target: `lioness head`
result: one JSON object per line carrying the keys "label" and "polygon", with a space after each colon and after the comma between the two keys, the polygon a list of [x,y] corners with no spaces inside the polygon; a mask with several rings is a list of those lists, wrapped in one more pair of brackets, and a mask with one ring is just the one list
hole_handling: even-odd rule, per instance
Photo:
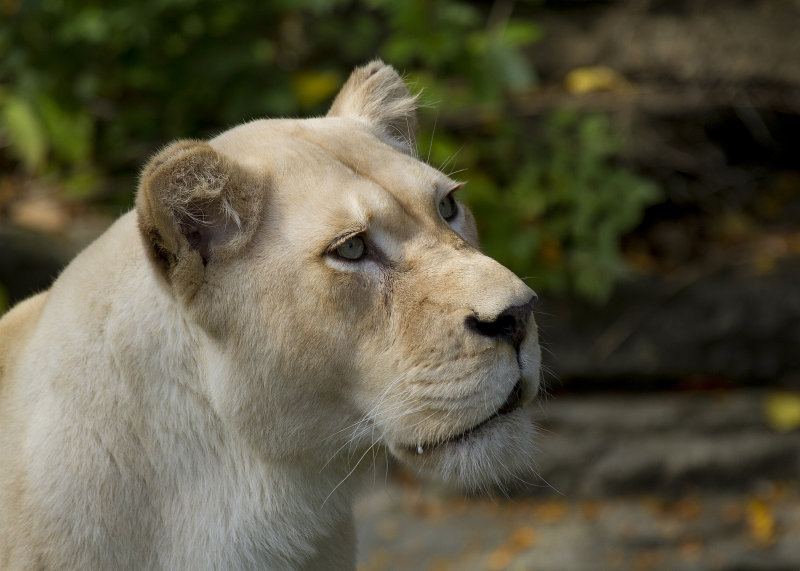
{"label": "lioness head", "polygon": [[337,97],[327,117],[303,120],[258,120],[231,129],[208,142],[188,140],[174,143],[156,156],[144,170],[137,200],[139,227],[160,280],[208,342],[208,392],[216,414],[267,459],[302,458],[320,465],[353,464],[375,446],[385,445],[393,455],[414,468],[474,487],[511,479],[530,470],[535,431],[527,407],[538,391],[540,355],[532,309],[537,296],[513,273],[480,252],[473,216],[455,197],[461,185],[415,156],[415,99],[392,68],[375,61],[355,71]]}

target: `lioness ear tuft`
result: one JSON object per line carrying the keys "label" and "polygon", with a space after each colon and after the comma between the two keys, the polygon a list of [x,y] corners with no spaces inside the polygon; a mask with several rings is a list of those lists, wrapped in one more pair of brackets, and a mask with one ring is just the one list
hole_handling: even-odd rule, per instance
{"label": "lioness ear tuft", "polygon": [[263,199],[263,185],[236,163],[219,153],[206,142],[193,140],[182,140],[168,146],[151,159],[142,172],[136,203],[139,228],[153,260],[161,267],[170,281],[180,277],[196,280],[211,260],[233,256],[252,238]]}
{"label": "lioness ear tuft", "polygon": [[366,65],[355,69],[333,102],[328,116],[353,117],[365,120],[375,128],[382,139],[402,151],[414,155],[415,153],[417,121],[416,114],[418,95],[411,95],[406,85],[394,69],[379,60],[374,60]]}

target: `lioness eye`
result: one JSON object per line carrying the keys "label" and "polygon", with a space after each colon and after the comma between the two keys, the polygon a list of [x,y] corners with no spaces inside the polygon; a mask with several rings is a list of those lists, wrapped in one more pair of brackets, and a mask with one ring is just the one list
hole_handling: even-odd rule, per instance
{"label": "lioness eye", "polygon": [[339,257],[349,260],[359,260],[364,254],[366,249],[364,240],[359,236],[352,236],[339,245],[335,250]]}
{"label": "lioness eye", "polygon": [[450,221],[456,216],[457,212],[457,205],[455,200],[452,195],[453,194],[448,194],[439,202],[438,206],[438,210],[440,214],[445,221]]}

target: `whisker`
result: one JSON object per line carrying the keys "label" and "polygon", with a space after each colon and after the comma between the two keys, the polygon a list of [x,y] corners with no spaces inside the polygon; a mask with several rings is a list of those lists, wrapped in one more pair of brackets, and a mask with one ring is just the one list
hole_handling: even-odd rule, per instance
{"label": "whisker", "polygon": [[437,110],[435,117],[430,139],[429,148],[428,154],[425,162],[429,164],[430,162],[430,157],[432,150],[433,141],[438,120],[439,113]]}
{"label": "whisker", "polygon": [[326,503],[333,493],[353,474],[358,467],[360,463],[363,459],[377,443],[379,441],[375,441],[370,446],[362,455],[352,468],[347,474],[331,491],[326,497],[320,507],[324,507]]}

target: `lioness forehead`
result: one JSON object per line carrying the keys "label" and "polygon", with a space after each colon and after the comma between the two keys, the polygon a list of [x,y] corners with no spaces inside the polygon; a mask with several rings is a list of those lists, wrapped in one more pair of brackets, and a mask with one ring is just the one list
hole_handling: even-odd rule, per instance
{"label": "lioness forehead", "polygon": [[282,180],[313,179],[319,175],[333,177],[326,186],[356,177],[368,180],[388,192],[406,209],[413,210],[415,204],[428,203],[452,189],[457,183],[439,171],[383,142],[365,125],[356,119],[332,117],[298,120],[259,120],[236,127],[218,136],[210,142],[213,147],[247,167],[272,177],[279,186]]}

